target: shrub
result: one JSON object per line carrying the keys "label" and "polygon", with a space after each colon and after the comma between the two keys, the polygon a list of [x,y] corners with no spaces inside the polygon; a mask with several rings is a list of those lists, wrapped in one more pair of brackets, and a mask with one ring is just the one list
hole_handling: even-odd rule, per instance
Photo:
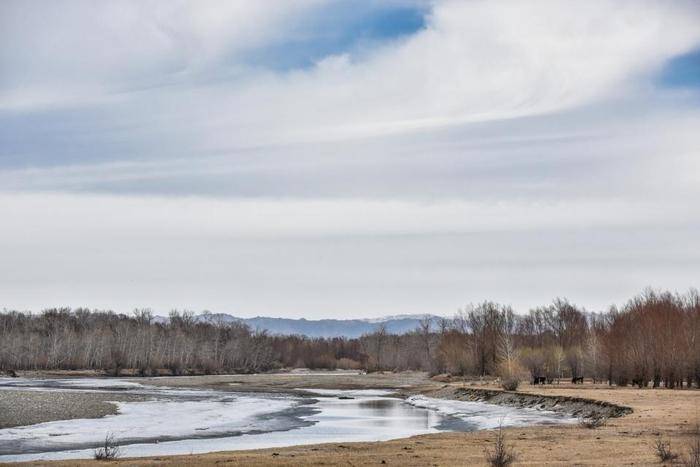
{"label": "shrub", "polygon": [[501,384],[502,388],[507,391],[517,391],[519,385],[519,381],[518,379],[514,377],[510,377],[503,380]]}
{"label": "shrub", "polygon": [[654,445],[654,450],[656,455],[661,462],[672,461],[678,458],[678,454],[672,452],[670,442],[666,441],[659,437],[656,441]]}
{"label": "shrub", "polygon": [[117,443],[113,434],[108,433],[105,437],[104,445],[94,451],[94,460],[113,460],[118,458],[121,454],[120,449]]}
{"label": "shrub", "polygon": [[502,429],[502,424],[499,424],[495,446],[492,452],[488,447],[485,451],[486,455],[486,460],[489,466],[494,467],[510,467],[515,461],[517,457],[511,446],[509,447]]}

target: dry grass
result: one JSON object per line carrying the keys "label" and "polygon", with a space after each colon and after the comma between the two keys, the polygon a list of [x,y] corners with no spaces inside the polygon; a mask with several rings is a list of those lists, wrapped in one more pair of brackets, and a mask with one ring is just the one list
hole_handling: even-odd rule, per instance
{"label": "dry grass", "polygon": [[700,467],[700,437],[696,436],[689,445],[688,451],[686,455],[683,459],[683,465],[686,467]]}

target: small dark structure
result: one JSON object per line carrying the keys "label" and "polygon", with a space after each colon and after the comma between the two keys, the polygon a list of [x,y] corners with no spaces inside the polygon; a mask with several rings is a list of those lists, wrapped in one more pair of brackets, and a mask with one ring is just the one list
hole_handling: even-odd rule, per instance
{"label": "small dark structure", "polygon": [[533,379],[533,385],[543,384],[543,386],[546,382],[546,377],[535,376]]}
{"label": "small dark structure", "polygon": [[639,379],[633,379],[632,381],[632,385],[639,387],[640,389],[644,387],[646,387],[647,383],[642,379],[641,378]]}
{"label": "small dark structure", "polygon": [[572,380],[571,380],[573,384],[583,384],[584,377],[583,379],[582,375],[581,377],[572,377]]}

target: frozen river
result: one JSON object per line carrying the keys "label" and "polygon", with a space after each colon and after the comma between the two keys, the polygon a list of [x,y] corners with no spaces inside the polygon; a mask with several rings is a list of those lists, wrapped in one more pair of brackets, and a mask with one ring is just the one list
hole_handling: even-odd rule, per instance
{"label": "frozen river", "polygon": [[56,421],[0,430],[0,462],[78,458],[90,458],[109,433],[120,443],[122,456],[172,455],[332,442],[379,441],[443,431],[470,431],[495,428],[501,422],[506,426],[572,422],[570,418],[551,412],[505,407],[476,402],[453,401],[416,396],[403,400],[387,390],[306,390],[308,396],[276,394],[231,392],[201,389],[157,387],[116,379],[0,379],[0,401],[4,389],[48,391],[127,393],[143,396],[147,400],[130,402],[115,402],[120,413],[100,418]]}

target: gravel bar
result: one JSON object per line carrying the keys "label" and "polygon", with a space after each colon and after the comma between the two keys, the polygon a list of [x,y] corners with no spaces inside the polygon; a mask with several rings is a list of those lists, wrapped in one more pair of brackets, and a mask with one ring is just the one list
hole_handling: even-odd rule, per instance
{"label": "gravel bar", "polygon": [[136,401],[145,400],[145,396],[126,394],[83,392],[53,391],[0,390],[0,429],[59,420],[86,418],[98,418],[118,412],[117,406],[109,401]]}

